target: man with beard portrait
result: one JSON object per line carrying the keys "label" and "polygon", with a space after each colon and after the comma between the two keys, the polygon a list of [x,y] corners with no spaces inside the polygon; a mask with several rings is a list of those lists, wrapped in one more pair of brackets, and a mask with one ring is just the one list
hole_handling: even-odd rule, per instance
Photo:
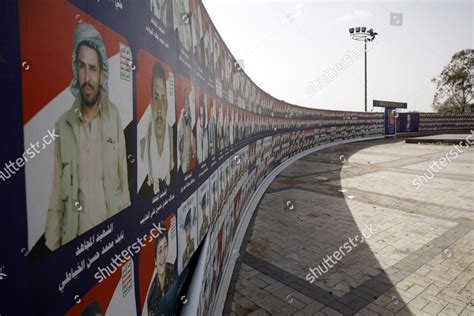
{"label": "man with beard portrait", "polygon": [[54,250],[114,215],[131,204],[130,200],[127,176],[127,165],[124,133],[118,109],[110,100],[108,94],[108,85],[109,67],[104,43],[101,35],[91,24],[81,23],[74,30],[72,59],[73,77],[70,88],[75,100],[70,109],[63,114],[55,124],[55,130],[59,132],[59,139],[55,142],[53,172],[53,182],[46,223],[45,233],[46,245],[50,250]]}

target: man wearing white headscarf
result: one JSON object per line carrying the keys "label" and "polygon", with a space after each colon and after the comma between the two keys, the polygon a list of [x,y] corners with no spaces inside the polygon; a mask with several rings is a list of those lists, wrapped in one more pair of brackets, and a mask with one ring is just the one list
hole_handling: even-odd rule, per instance
{"label": "man wearing white headscarf", "polygon": [[180,165],[181,170],[183,174],[189,171],[194,167],[193,162],[196,157],[196,142],[195,137],[193,134],[193,120],[191,111],[190,106],[190,93],[188,90],[184,90],[183,95],[183,109],[181,110],[180,117],[178,123],[178,138],[177,142],[179,159],[178,162]]}
{"label": "man wearing white headscarf", "polygon": [[118,109],[109,99],[107,82],[109,72],[108,61],[103,40],[99,32],[89,23],[81,23],[76,27],[73,37],[72,66],[74,76],[69,89],[75,97],[72,107],[61,116],[55,125],[55,130],[59,132],[59,138],[55,143],[52,191],[47,216],[45,232],[46,245],[51,251],[56,249],[130,205],[130,199],[128,186],[126,152],[124,134]]}

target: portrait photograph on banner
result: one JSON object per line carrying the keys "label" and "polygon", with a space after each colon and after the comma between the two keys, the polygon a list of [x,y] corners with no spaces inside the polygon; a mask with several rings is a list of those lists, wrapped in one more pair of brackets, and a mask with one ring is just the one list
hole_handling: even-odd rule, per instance
{"label": "portrait photograph on banner", "polygon": [[[132,147],[133,87],[132,69],[129,64],[133,56],[126,39],[103,24],[65,1],[58,1],[57,5],[64,14],[59,18],[45,5],[20,1],[20,32],[22,43],[21,54],[35,65],[35,69],[24,76],[22,82],[25,153],[26,195],[28,211],[28,241],[31,257],[37,258],[54,251],[130,206],[131,198],[129,187],[134,178],[133,161],[135,151]],[[64,39],[63,45],[52,45],[48,37],[36,36],[39,32],[50,37]],[[54,76],[44,76],[53,68],[57,70]],[[30,144],[37,144],[38,148],[30,151]],[[84,21],[77,23],[76,15],[81,16]],[[55,56],[51,60],[46,56]]]}
{"label": "portrait photograph on banner", "polygon": [[198,241],[197,195],[196,191],[178,208],[178,272],[181,273],[186,267],[192,256],[197,249]]}
{"label": "portrait photograph on banner", "polygon": [[155,315],[168,314],[173,312],[178,289],[177,250],[177,224],[175,212],[154,225],[159,228],[149,234],[146,245],[141,249],[139,261],[140,307],[143,315]]}
{"label": "portrait photograph on banner", "polygon": [[177,75],[176,92],[176,107],[177,129],[177,169],[180,174],[183,175],[193,170],[196,165],[197,157],[197,151],[195,131],[196,118],[195,115],[195,92],[194,87],[190,81],[182,75]]}
{"label": "portrait photograph on banner", "polygon": [[137,75],[137,152],[139,156],[137,167],[137,179],[139,196],[162,194],[174,179],[176,162],[175,137],[175,77],[170,67],[144,50],[138,50],[138,66],[140,70]]}

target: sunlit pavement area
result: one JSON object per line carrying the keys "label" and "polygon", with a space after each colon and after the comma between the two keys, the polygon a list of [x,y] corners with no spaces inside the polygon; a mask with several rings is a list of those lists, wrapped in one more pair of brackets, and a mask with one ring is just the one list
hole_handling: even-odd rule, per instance
{"label": "sunlit pavement area", "polygon": [[[429,174],[429,166],[452,150],[454,145],[406,144],[402,139],[392,139],[353,143],[334,147],[308,155],[292,164],[279,175],[265,193],[248,227],[233,274],[224,310],[224,315],[429,315],[474,315],[474,148],[466,149],[439,171],[423,186],[413,185],[417,175]],[[306,278],[310,269],[319,266],[324,270],[323,260],[356,236],[361,236],[367,225],[371,225],[373,234],[344,255],[312,284]]]}

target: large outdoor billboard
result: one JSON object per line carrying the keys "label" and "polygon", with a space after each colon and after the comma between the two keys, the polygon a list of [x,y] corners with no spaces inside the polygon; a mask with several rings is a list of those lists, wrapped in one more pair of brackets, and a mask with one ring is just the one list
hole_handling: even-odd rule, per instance
{"label": "large outdoor billboard", "polygon": [[205,238],[210,239],[200,312],[206,314],[217,289],[241,213],[254,190],[274,167],[295,154],[324,143],[383,134],[383,114],[317,110],[291,105],[270,96],[254,84],[240,68],[215,28],[202,3],[197,0],[86,1],[82,0],[9,1],[9,17],[5,21],[14,39],[1,45],[8,62],[15,63],[8,57],[16,52],[19,71],[0,77],[3,87],[14,87],[8,97],[8,117],[5,126],[11,135],[2,154],[6,166],[0,172],[2,195],[9,195],[4,210],[8,225],[1,229],[3,257],[0,267],[7,276],[0,282],[0,286],[12,285],[10,291],[2,295],[0,314],[15,315],[21,305],[21,315],[87,315],[94,313],[109,315],[156,315],[177,313],[180,291],[193,258]]}

